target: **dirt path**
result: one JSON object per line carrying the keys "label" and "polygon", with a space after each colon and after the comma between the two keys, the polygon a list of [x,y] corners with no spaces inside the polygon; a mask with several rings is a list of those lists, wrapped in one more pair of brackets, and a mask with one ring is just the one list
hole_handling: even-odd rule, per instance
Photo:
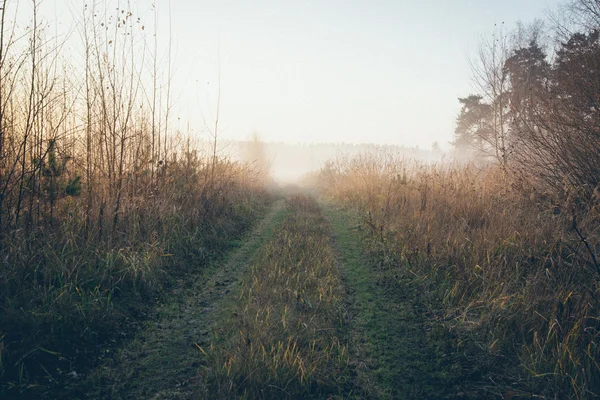
{"label": "dirt path", "polygon": [[[440,331],[427,318],[419,294],[420,287],[412,275],[398,267],[394,269],[393,275],[373,267],[363,253],[358,223],[347,213],[329,204],[321,203],[325,215],[329,221],[339,256],[339,262],[345,293],[347,315],[340,332],[348,350],[350,374],[338,391],[343,398],[406,399],[433,399],[468,398],[460,389],[461,372],[451,349],[452,342],[444,331]],[[158,307],[158,318],[148,322],[135,338],[76,387],[77,391],[71,392],[69,398],[96,399],[193,399],[207,390],[199,378],[201,358],[197,356],[200,348],[209,347],[217,326],[225,330],[238,332],[235,324],[222,326],[238,291],[239,285],[258,249],[266,245],[273,236],[273,228],[282,224],[287,215],[284,200],[276,203],[265,217],[243,241],[243,246],[232,252],[226,260],[194,277],[194,282],[176,289],[167,301]],[[308,388],[314,393],[320,393],[318,388]],[[275,313],[276,303],[269,309]],[[239,377],[245,384],[248,378]],[[255,320],[251,318],[245,322],[250,323]]]}
{"label": "dirt path", "polygon": [[73,396],[89,399],[184,399],[195,398],[195,385],[198,369],[198,358],[191,356],[198,351],[196,344],[202,346],[207,344],[212,323],[219,318],[219,311],[223,302],[228,298],[258,248],[267,240],[274,225],[282,218],[285,203],[281,200],[274,204],[272,208],[260,223],[244,238],[242,247],[235,250],[221,263],[212,267],[192,278],[194,282],[175,290],[169,297],[168,301],[158,307],[158,319],[149,321],[144,329],[115,356],[95,371],[83,382],[79,384]]}
{"label": "dirt path", "polygon": [[248,272],[243,276],[241,289],[233,302],[224,307],[221,317],[214,325],[210,346],[203,348],[201,375],[205,384],[198,393],[198,398],[215,399],[336,399],[347,398],[350,392],[347,350],[340,331],[344,316],[343,297],[344,293],[329,224],[322,214],[322,210],[312,197],[304,194],[293,194],[287,198],[285,218],[277,226],[272,238],[258,251]]}
{"label": "dirt path", "polygon": [[394,399],[431,399],[462,398],[464,394],[456,387],[460,367],[447,349],[450,343],[444,333],[439,333],[426,318],[419,300],[419,288],[409,274],[403,275],[400,266],[392,277],[372,266],[362,253],[361,235],[358,229],[358,220],[353,220],[349,214],[329,204],[322,204],[326,215],[331,221],[340,255],[350,321],[348,333],[350,365],[353,371],[354,394],[359,398]]}

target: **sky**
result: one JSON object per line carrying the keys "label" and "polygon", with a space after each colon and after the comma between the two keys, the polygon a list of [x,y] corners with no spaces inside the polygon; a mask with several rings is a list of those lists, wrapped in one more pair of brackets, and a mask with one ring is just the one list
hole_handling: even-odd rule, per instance
{"label": "sky", "polygon": [[547,0],[515,0],[493,1],[475,0],[317,1],[201,1],[187,2],[171,0],[171,19],[177,26],[174,33],[177,45],[178,75],[196,94],[196,100],[188,103],[187,118],[194,119],[199,111],[208,120],[214,119],[215,95],[217,89],[216,64],[220,64],[221,80],[220,124],[225,137],[244,137],[256,130],[264,140],[291,142],[372,142],[428,147],[435,141],[445,147],[451,141],[456,116],[460,108],[456,97],[468,95],[473,89],[468,58],[477,46],[479,38],[499,23],[511,28],[519,20],[526,22],[541,17],[558,2]]}
{"label": "sky", "polygon": [[[157,31],[164,57],[167,43],[172,43],[172,114],[175,126],[180,130],[202,138],[208,138],[208,128],[213,126],[218,102],[219,108],[219,136],[225,139],[246,139],[255,131],[265,141],[298,143],[337,142],[390,144],[429,148],[435,140],[445,149],[453,138],[455,120],[460,108],[457,98],[473,92],[469,62],[481,36],[503,23],[509,30],[518,21],[528,22],[543,16],[561,0],[411,0],[380,1],[298,0],[291,1],[155,0],[159,18]],[[64,2],[69,1],[72,10],[83,0],[45,0],[56,16],[69,14]],[[152,0],[131,0],[143,19],[153,20]]]}

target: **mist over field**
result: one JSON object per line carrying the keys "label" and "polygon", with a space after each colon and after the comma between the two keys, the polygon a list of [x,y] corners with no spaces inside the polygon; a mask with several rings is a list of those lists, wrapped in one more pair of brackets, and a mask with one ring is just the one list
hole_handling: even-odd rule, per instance
{"label": "mist over field", "polygon": [[[224,141],[221,152],[234,160],[241,160],[253,164],[264,158],[269,170],[272,177],[279,183],[296,183],[311,174],[315,174],[324,167],[326,163],[338,159],[347,159],[363,154],[371,153],[380,155],[382,157],[392,157],[402,159],[409,159],[429,163],[441,162],[451,157],[439,148],[429,149],[410,148],[402,146],[392,145],[330,143],[301,144],[285,143],[259,143],[263,151],[258,158],[251,149],[253,141]],[[206,152],[210,147],[210,142],[205,142],[200,145]]]}

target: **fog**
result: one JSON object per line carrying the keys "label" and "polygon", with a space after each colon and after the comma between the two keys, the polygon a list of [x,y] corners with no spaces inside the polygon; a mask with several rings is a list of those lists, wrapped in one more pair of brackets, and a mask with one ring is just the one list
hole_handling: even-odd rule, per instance
{"label": "fog", "polygon": [[[409,159],[422,162],[439,162],[449,158],[449,154],[438,148],[421,149],[417,147],[412,148],[400,146],[390,145],[331,143],[307,144],[297,144],[270,142],[262,142],[256,135],[253,139],[244,141],[232,141],[224,140],[217,145],[219,153],[235,161],[244,161],[249,163],[258,170],[268,170],[269,175],[278,183],[298,183],[308,174],[318,172],[327,162],[346,159],[362,154],[376,154],[383,157],[392,157],[396,159]],[[213,143],[208,141],[202,141],[200,146],[206,154],[210,153]]]}

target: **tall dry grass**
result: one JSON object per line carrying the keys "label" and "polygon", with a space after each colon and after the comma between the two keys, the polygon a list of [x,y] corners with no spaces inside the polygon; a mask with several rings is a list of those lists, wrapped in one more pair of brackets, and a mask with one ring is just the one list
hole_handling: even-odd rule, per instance
{"label": "tall dry grass", "polygon": [[326,194],[336,201],[358,212],[367,231],[366,242],[374,260],[374,268],[388,269],[390,280],[402,273],[416,274],[423,278],[424,288],[432,297],[432,318],[440,319],[466,343],[472,344],[462,350],[472,365],[473,378],[483,382],[482,389],[504,396],[532,393],[557,398],[592,398],[600,395],[600,337],[599,270],[596,256],[600,245],[600,199],[582,199],[574,188],[566,188],[562,197],[537,192],[519,178],[496,167],[454,166],[427,166],[375,155],[364,155],[353,159],[330,164],[320,174]]}
{"label": "tall dry grass", "polygon": [[109,2],[73,5],[76,34],[69,37],[55,36],[60,29],[41,17],[40,1],[34,0],[29,7],[18,8],[15,2],[0,0],[0,398],[5,391],[61,381],[71,372],[89,368],[102,346],[129,335],[150,304],[173,277],[200,267],[223,252],[227,245],[253,222],[268,199],[259,176],[249,166],[199,152],[186,137],[173,131],[169,119],[169,79],[158,70],[159,49],[148,44],[152,26],[122,4],[116,11]]}

